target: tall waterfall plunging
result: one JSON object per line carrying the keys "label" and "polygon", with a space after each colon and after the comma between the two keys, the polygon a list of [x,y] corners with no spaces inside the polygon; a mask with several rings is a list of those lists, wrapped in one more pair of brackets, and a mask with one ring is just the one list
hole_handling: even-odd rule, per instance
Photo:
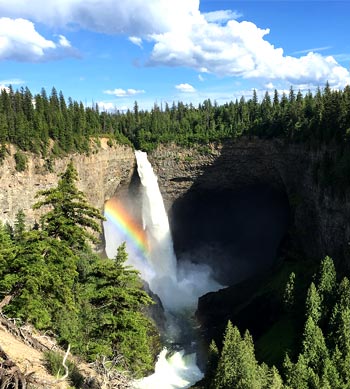
{"label": "tall waterfall plunging", "polygon": [[[152,292],[158,295],[164,308],[167,319],[168,343],[182,344],[185,348],[193,350],[193,338],[186,342],[181,332],[186,331],[191,327],[190,320],[197,306],[198,297],[208,292],[216,290],[223,287],[211,278],[211,269],[206,265],[200,265],[187,261],[182,261],[178,264],[174,251],[171,233],[167,215],[155,173],[144,152],[136,151],[137,169],[142,186],[142,215],[143,231],[136,233],[131,223],[119,219],[117,214],[113,221],[121,227],[117,230],[112,228],[113,216],[111,220],[106,212],[107,220],[104,225],[107,255],[112,258],[116,253],[117,243],[131,237],[130,249],[134,242],[139,246],[143,246],[143,239],[141,235],[145,233],[147,250],[135,251],[129,257],[129,263],[139,270],[142,278],[147,282]],[[168,359],[166,347],[159,355],[154,374],[135,383],[135,389],[164,389],[187,388],[200,379],[203,375],[197,365],[195,354],[186,354],[184,349],[174,353]]]}
{"label": "tall waterfall plunging", "polygon": [[153,171],[152,167],[147,158],[147,153],[140,151],[136,151],[135,154],[137,162],[137,169],[141,182],[143,190],[142,197],[142,215],[143,227],[146,232],[149,248],[149,254],[148,256],[149,264],[152,270],[152,276],[147,280],[152,291],[158,295],[166,307],[169,300],[169,289],[172,290],[177,283],[176,264],[176,259],[167,215],[165,209],[161,193],[158,185],[157,178]]}

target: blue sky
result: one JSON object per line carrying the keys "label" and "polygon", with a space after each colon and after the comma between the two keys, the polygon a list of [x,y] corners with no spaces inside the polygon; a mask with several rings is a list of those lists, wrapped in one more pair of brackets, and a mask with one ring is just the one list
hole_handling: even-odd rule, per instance
{"label": "blue sky", "polygon": [[296,89],[307,90],[322,86],[328,80],[333,88],[341,88],[350,83],[350,35],[348,29],[350,10],[350,1],[286,1],[156,0],[0,0],[0,88],[12,83],[14,87],[28,86],[35,94],[44,86],[49,92],[53,85],[65,95],[89,105],[93,102],[106,109],[131,109],[136,99],[141,108],[151,108],[155,102],[159,104],[181,100],[195,104],[209,98],[220,103],[252,94],[253,87],[261,95],[267,90],[288,90],[292,84]]}

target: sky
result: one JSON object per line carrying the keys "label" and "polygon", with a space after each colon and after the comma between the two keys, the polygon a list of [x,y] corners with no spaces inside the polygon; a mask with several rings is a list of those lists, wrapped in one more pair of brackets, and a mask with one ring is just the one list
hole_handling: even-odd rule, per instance
{"label": "sky", "polygon": [[291,86],[296,90],[306,91],[321,87],[328,81],[332,88],[341,88],[350,83],[350,36],[349,29],[350,1],[316,0],[304,1],[254,0],[67,0],[0,0],[0,88],[11,84],[16,88],[28,86],[32,93],[39,93],[43,86],[50,94],[52,86],[62,91],[66,98],[71,97],[88,105],[99,103],[100,108],[113,111],[132,108],[136,100],[141,109],[150,109],[155,103],[159,105],[180,101],[197,104],[209,98],[221,104],[244,96],[249,99],[254,88],[260,97],[267,91],[288,91]]}

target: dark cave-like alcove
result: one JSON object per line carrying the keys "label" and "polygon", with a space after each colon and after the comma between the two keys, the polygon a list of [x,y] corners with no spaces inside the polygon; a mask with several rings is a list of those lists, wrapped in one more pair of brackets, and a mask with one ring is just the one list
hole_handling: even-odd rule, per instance
{"label": "dark cave-like alcove", "polygon": [[267,184],[256,184],[238,189],[210,190],[196,186],[174,202],[170,211],[170,219],[175,251],[179,260],[188,259],[194,262],[207,263],[213,270],[215,278],[224,285],[231,285],[270,268],[277,256],[280,244],[287,231],[289,222],[289,205],[287,195]]}

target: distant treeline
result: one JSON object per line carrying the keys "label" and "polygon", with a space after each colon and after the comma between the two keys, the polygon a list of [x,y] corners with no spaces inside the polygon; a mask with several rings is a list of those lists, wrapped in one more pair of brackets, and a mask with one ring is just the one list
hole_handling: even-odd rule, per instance
{"label": "distant treeline", "polygon": [[156,103],[150,111],[140,110],[136,101],[133,110],[109,112],[100,111],[97,104],[86,108],[83,103],[75,101],[69,98],[67,102],[62,93],[53,88],[49,96],[43,88],[40,94],[33,95],[28,88],[2,90],[0,96],[0,144],[11,142],[23,150],[46,154],[50,139],[54,141],[55,147],[53,152],[57,154],[75,151],[82,152],[88,151],[91,137],[105,135],[116,137],[119,141],[132,143],[135,147],[147,150],[154,148],[158,143],[173,142],[188,146],[197,143],[204,143],[247,135],[269,138],[276,137],[286,138],[295,141],[309,142],[316,147],[321,144],[349,142],[350,136],[350,85],[341,90],[332,90],[327,83],[323,90],[319,89],[314,94],[310,92],[303,95],[300,91],[296,92],[291,88],[288,94],[279,94],[276,89],[272,96],[267,92],[260,102],[254,89],[252,99],[245,100],[245,98],[220,105],[208,99],[196,107],[192,104],[174,103],[170,106],[166,103],[160,107]]}

